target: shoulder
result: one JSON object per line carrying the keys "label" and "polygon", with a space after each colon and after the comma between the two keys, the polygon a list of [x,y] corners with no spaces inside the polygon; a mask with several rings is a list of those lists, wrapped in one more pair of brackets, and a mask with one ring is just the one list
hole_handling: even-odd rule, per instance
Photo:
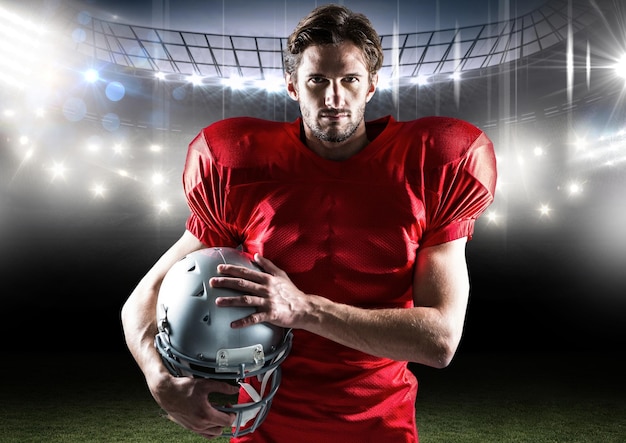
{"label": "shoulder", "polygon": [[296,123],[280,122],[248,117],[234,117],[215,122],[202,129],[189,145],[189,154],[193,153],[214,163],[224,166],[244,166],[256,162],[263,158],[267,159],[269,151],[276,151],[286,144]]}
{"label": "shoulder", "polygon": [[438,166],[458,160],[469,155],[473,150],[482,147],[488,151],[493,149],[492,142],[482,130],[467,121],[451,117],[437,116],[430,116],[414,120],[400,123],[403,127],[402,132],[411,137],[418,143],[424,152],[426,162],[433,166]]}
{"label": "shoulder", "polygon": [[433,132],[443,137],[452,135],[452,136],[457,137],[460,135],[466,135],[470,137],[475,137],[484,132],[474,125],[464,120],[452,117],[440,116],[428,116],[415,120],[416,124],[423,127],[428,128]]}
{"label": "shoulder", "polygon": [[482,130],[467,121],[451,117],[437,116],[430,116],[407,122],[404,122],[408,129],[419,134],[423,140],[431,143],[436,143],[442,147],[457,146],[459,147],[472,145],[479,137],[485,134]]}
{"label": "shoulder", "polygon": [[212,139],[216,138],[229,140],[243,138],[258,135],[266,135],[270,133],[274,134],[283,131],[289,123],[268,120],[250,117],[232,117],[215,122],[204,128],[201,132],[206,138]]}

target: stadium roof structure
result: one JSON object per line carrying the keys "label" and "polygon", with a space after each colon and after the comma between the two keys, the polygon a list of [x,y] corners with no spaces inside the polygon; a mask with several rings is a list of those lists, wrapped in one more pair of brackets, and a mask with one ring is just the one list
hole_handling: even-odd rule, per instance
{"label": "stadium roof structure", "polygon": [[[448,29],[381,35],[385,56],[385,63],[380,73],[384,78],[405,79],[448,77],[453,74],[470,72],[505,64],[541,52],[566,40],[568,36],[591,25],[598,18],[596,2],[582,0],[551,0],[527,14],[504,21]],[[240,78],[254,81],[283,76],[283,53],[287,37],[262,37],[189,32],[118,23],[94,17],[84,17],[76,48],[79,53],[138,75],[160,73],[173,79],[197,76],[209,82],[213,79]]]}

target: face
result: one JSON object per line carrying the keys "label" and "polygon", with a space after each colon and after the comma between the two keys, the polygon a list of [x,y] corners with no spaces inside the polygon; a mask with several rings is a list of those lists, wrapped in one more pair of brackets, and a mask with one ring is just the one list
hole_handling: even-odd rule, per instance
{"label": "face", "polygon": [[376,86],[376,77],[371,79],[361,50],[351,42],[345,42],[338,45],[320,45],[308,47],[303,53],[295,78],[287,75],[287,85],[290,96],[299,103],[306,132],[325,144],[340,144],[350,140],[359,130],[365,135],[364,115],[366,104],[374,94]]}

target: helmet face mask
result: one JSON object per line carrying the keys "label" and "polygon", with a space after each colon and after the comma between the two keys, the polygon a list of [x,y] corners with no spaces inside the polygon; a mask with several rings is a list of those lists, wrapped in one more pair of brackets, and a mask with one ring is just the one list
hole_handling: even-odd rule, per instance
{"label": "helmet face mask", "polygon": [[[169,371],[175,376],[208,378],[238,383],[252,399],[252,402],[232,405],[213,405],[219,410],[236,414],[232,432],[225,435],[238,436],[253,432],[265,419],[281,380],[281,365],[291,349],[292,332],[264,322],[240,329],[232,329],[230,324],[255,312],[255,308],[237,307],[218,307],[215,303],[216,297],[231,297],[242,296],[240,292],[223,288],[212,288],[209,284],[209,278],[218,275],[217,266],[222,263],[235,264],[253,269],[260,270],[249,255],[233,248],[215,247],[192,252],[174,264],[165,276],[159,292],[157,304],[157,322],[159,331],[155,338],[155,345]],[[261,384],[260,393],[246,380],[255,376]]]}

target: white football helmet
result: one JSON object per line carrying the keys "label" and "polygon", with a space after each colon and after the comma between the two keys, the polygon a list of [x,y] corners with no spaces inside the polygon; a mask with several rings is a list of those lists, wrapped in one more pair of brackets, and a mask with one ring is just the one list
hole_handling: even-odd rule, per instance
{"label": "white football helmet", "polygon": [[[218,275],[217,268],[218,264],[234,264],[260,270],[249,255],[234,248],[215,247],[192,252],[174,264],[165,276],[158,295],[157,310],[158,333],[155,338],[155,345],[165,365],[173,375],[200,377],[236,382],[248,393],[254,402],[231,405],[214,405],[217,409],[237,415],[232,430],[224,435],[239,436],[253,432],[265,419],[281,381],[281,365],[291,349],[292,333],[288,330],[264,322],[240,329],[232,329],[230,323],[256,312],[256,307],[218,307],[215,303],[216,297],[231,297],[242,296],[240,292],[223,288],[214,288],[209,285],[209,278]],[[261,384],[260,392],[244,380],[256,376]]]}

